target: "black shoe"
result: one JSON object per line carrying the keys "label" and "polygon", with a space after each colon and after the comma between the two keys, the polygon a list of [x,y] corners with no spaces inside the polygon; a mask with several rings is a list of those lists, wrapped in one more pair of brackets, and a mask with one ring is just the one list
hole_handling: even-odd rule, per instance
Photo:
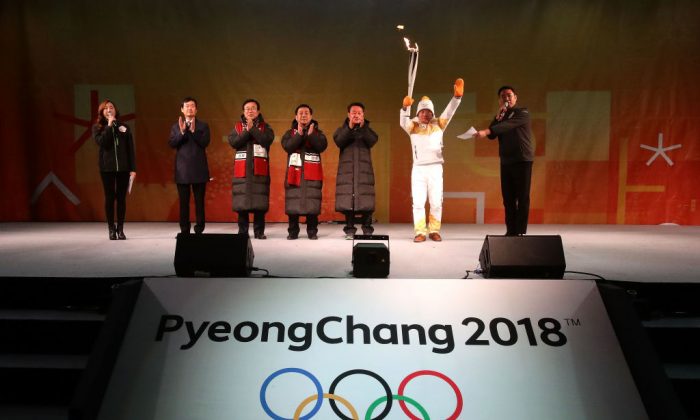
{"label": "black shoe", "polygon": [[108,226],[109,232],[109,239],[111,240],[115,240],[117,239],[117,235],[115,226],[111,225]]}
{"label": "black shoe", "polygon": [[262,240],[267,239],[266,235],[263,233],[254,233],[254,238],[256,239],[260,239]]}
{"label": "black shoe", "polygon": [[202,234],[204,230],[204,229],[205,228],[201,227],[202,228],[195,226],[194,231],[195,234]]}
{"label": "black shoe", "polygon": [[308,238],[311,240],[318,240],[318,237],[316,233],[312,233],[314,234],[308,234]]}
{"label": "black shoe", "polygon": [[117,236],[119,240],[125,240],[126,238],[126,237],[123,231],[123,226],[118,226],[117,229]]}
{"label": "black shoe", "polygon": [[294,240],[298,239],[298,234],[293,234],[295,235],[290,234],[287,236],[287,240]]}

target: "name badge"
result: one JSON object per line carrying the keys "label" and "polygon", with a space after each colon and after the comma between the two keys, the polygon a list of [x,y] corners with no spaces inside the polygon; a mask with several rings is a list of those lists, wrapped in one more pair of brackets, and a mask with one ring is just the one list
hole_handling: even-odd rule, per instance
{"label": "name badge", "polygon": [[294,153],[290,155],[289,164],[291,166],[301,166],[301,157],[299,153]]}
{"label": "name badge", "polygon": [[267,150],[262,146],[258,144],[253,144],[254,157],[268,158]]}

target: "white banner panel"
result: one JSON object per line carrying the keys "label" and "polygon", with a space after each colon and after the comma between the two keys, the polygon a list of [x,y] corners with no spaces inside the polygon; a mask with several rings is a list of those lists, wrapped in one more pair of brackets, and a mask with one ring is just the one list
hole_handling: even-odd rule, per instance
{"label": "white banner panel", "polygon": [[145,280],[100,413],[101,420],[122,419],[205,420],[378,418],[395,419],[642,419],[647,417],[609,321],[594,281],[554,280],[284,279],[195,279],[163,278]]}

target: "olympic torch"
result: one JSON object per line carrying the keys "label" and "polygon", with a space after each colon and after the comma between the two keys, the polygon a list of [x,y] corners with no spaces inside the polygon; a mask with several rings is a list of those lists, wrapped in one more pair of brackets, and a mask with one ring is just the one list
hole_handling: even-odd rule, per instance
{"label": "olympic torch", "polygon": [[419,53],[419,47],[417,43],[413,44],[416,46],[411,47],[410,40],[405,37],[403,39],[405,43],[407,49],[410,53],[409,65],[408,70],[408,96],[412,98],[412,94],[415,80],[417,72]]}

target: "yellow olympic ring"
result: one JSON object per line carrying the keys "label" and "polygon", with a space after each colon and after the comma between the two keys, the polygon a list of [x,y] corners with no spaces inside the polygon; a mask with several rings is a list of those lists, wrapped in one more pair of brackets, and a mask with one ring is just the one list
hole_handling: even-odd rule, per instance
{"label": "yellow olympic ring", "polygon": [[[323,397],[327,399],[339,401],[343,405],[350,411],[351,415],[354,420],[359,420],[359,416],[353,406],[345,399],[337,395],[328,393],[324,393]],[[299,420],[302,412],[305,407],[312,402],[318,400],[318,395],[311,395],[311,396],[302,401],[295,411],[293,419],[295,420]]]}

